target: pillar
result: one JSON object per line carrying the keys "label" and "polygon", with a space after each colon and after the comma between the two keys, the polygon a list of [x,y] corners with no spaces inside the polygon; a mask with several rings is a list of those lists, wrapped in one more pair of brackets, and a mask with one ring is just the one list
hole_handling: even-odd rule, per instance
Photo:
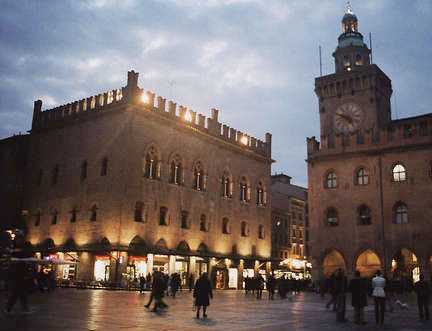
{"label": "pillar", "polygon": [[78,256],[79,262],[77,266],[77,272],[76,279],[79,280],[83,280],[88,281],[93,280],[94,276],[94,260],[93,255],[88,252],[82,252],[78,254]]}
{"label": "pillar", "polygon": [[254,267],[254,276],[256,277],[259,273],[259,261],[257,260],[255,260]]}
{"label": "pillar", "polygon": [[152,253],[148,253],[147,256],[147,273],[148,273],[152,274],[153,272],[153,263],[154,255]]}
{"label": "pillar", "polygon": [[170,275],[175,272],[175,265],[176,259],[175,255],[169,255],[168,273]]}
{"label": "pillar", "polygon": [[244,264],[244,260],[242,259],[240,259],[237,269],[238,269],[238,289],[243,289],[243,285],[244,277],[243,279]]}
{"label": "pillar", "polygon": [[189,275],[187,276],[193,275],[195,280],[197,278],[196,275],[196,258],[195,256],[191,256],[190,258],[189,271]]}

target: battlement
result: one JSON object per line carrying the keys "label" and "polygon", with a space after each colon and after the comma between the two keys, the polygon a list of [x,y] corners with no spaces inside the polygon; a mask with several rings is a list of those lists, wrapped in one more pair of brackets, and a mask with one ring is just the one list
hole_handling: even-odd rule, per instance
{"label": "battlement", "polygon": [[[210,118],[189,109],[172,101],[168,101],[168,106],[166,99],[156,95],[150,91],[146,91],[138,87],[138,73],[133,71],[128,71],[128,81],[127,86],[89,97],[50,109],[42,111],[42,100],[37,100],[34,104],[34,110],[32,126],[32,132],[35,132],[73,123],[77,120],[82,119],[89,118],[90,114],[100,114],[115,111],[122,107],[124,110],[126,105],[134,105],[134,109],[151,112],[171,121],[175,124],[186,126],[204,133],[230,144],[237,146],[270,159],[271,157],[271,134],[266,132],[265,142],[240,131],[223,124],[218,121],[219,110],[212,108]],[[157,99],[157,105],[154,104]]]}
{"label": "battlement", "polygon": [[359,131],[353,134],[343,134],[331,136],[321,136],[321,142],[317,141],[315,137],[307,138],[307,150],[309,159],[320,156],[343,153],[369,151],[372,149],[382,149],[403,147],[411,145],[417,145],[432,144],[432,113],[427,115],[393,121],[385,128],[375,130]]}
{"label": "battlement", "polygon": [[315,92],[319,99],[322,101],[327,98],[334,97],[340,97],[344,95],[353,95],[356,91],[365,90],[374,90],[378,87],[387,87],[389,93],[388,98],[392,95],[391,83],[390,79],[379,69],[379,67],[373,64],[373,65],[366,66],[360,71],[343,72],[343,74],[337,73],[315,78]]}

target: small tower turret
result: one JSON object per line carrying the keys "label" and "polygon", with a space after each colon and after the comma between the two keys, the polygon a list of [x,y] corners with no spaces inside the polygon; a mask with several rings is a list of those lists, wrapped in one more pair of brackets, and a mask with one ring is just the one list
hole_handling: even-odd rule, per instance
{"label": "small tower turret", "polygon": [[370,65],[370,51],[366,44],[364,43],[362,34],[358,32],[358,21],[356,16],[352,11],[350,4],[348,2],[347,11],[342,20],[342,33],[338,39],[338,45],[333,55],[335,59],[335,69],[337,73],[348,71],[357,70],[365,65]]}

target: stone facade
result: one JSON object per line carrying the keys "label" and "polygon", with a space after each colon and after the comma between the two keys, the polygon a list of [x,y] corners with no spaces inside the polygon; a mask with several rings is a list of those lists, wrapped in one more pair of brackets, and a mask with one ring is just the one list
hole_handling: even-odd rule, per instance
{"label": "stone facade", "polygon": [[196,276],[207,270],[219,287],[241,287],[244,269],[252,269],[255,274],[261,268],[265,272],[271,252],[269,199],[271,156],[271,135],[267,134],[264,142],[220,123],[217,110],[212,108],[212,116],[206,120],[205,116],[171,102],[159,97],[155,106],[155,95],[138,88],[138,73],[128,72],[128,83],[126,87],[88,98],[49,110],[41,111],[42,101],[36,101],[35,106],[26,174],[25,208],[29,213],[27,223],[29,240],[43,255],[69,253],[80,261],[74,274],[75,278],[85,280],[100,278],[119,281],[158,269],[171,273],[176,271],[181,273],[184,281],[190,273]]}
{"label": "stone facade", "polygon": [[[354,31],[344,31],[339,40],[339,45],[334,54],[335,60],[341,59],[341,54],[346,57],[346,66],[342,67],[336,62],[336,73],[316,78],[315,91],[319,101],[319,112],[321,124],[321,144],[313,137],[307,139],[311,245],[311,252],[314,275],[317,279],[341,266],[351,276],[356,268],[365,276],[370,276],[378,268],[397,277],[418,278],[419,272],[424,272],[429,279],[431,267],[432,246],[430,242],[432,210],[428,197],[432,197],[432,114],[391,121],[390,97],[392,92],[390,79],[374,64],[367,58],[356,66],[351,66],[359,51],[363,57],[369,54],[367,46],[362,43],[363,38],[357,30],[357,18],[352,13],[348,19],[355,22]],[[343,20],[343,27],[347,26],[346,15]],[[350,37],[353,43],[345,43]]]}

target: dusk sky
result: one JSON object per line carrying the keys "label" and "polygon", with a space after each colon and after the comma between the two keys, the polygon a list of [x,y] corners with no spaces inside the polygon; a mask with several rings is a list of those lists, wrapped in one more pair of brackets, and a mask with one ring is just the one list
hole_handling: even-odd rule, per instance
{"label": "dusk sky", "polygon": [[[306,137],[319,136],[319,119],[317,99],[314,93],[314,78],[320,75],[318,45],[322,46],[323,74],[334,73],[333,53],[341,30],[341,20],[346,10],[346,1],[268,0],[57,0],[2,0],[0,14],[0,139],[30,130],[34,101],[41,98],[44,110],[126,85],[127,71],[132,69],[140,73],[139,86],[208,116],[212,107],[220,110],[219,121],[262,140],[267,132],[273,133],[272,157],[276,160],[272,167],[272,173],[284,173],[293,177],[293,183],[307,186]],[[414,116],[431,112],[429,96],[432,91],[432,40],[431,35],[432,1],[357,0],[350,3],[359,21],[359,30],[369,44],[369,32],[372,32],[373,60],[389,77],[393,83],[392,119]]]}

